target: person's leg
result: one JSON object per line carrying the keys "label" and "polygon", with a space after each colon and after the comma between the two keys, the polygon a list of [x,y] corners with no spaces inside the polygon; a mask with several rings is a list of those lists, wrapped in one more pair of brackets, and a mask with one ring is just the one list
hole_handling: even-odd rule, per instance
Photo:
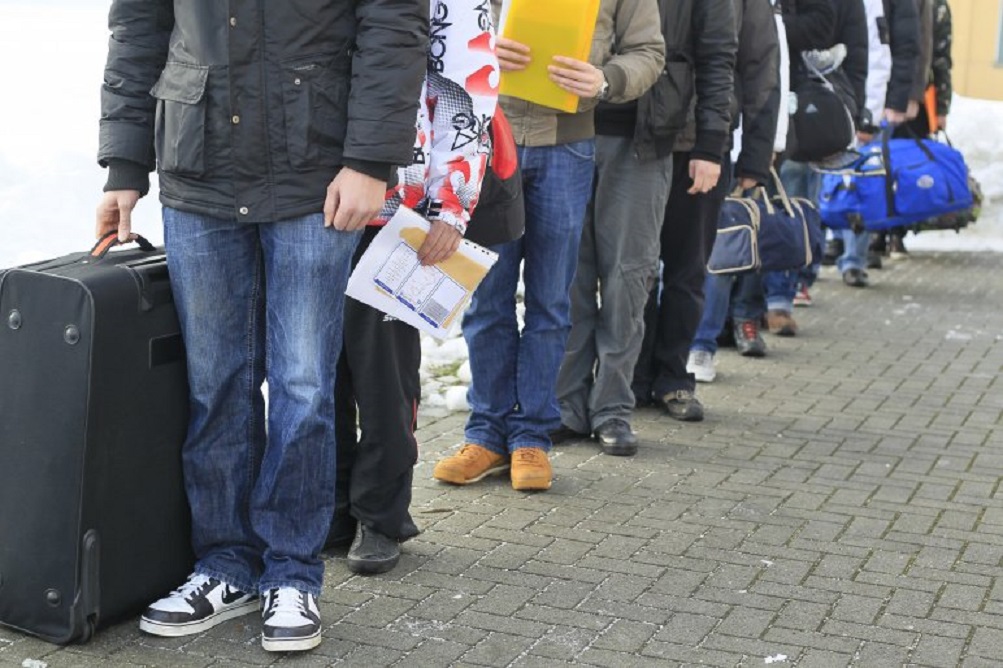
{"label": "person's leg", "polygon": [[[707,277],[706,266],[716,238],[718,217],[730,182],[730,162],[726,160],[722,167],[721,179],[715,189],[704,195],[691,195],[686,192],[691,184],[688,169],[689,153],[676,153],[672,189],[666,209],[661,233],[662,287],[654,354],[657,371],[653,387],[654,396],[659,399],[669,393],[695,391],[695,377],[685,369],[689,352],[698,333],[705,339],[710,328],[717,328],[708,338],[715,339],[723,326],[727,311],[727,289],[708,298],[704,288],[731,287],[731,277]],[[716,342],[711,349],[703,338],[700,348],[713,353],[716,349]],[[706,307],[705,300],[717,300]]]}
{"label": "person's leg", "polygon": [[844,283],[853,287],[865,287],[867,283],[867,275],[863,268],[870,240],[870,233],[866,231],[858,232],[851,230],[841,230],[844,242],[844,254],[837,259],[837,267],[842,275]]}
{"label": "person's leg", "polygon": [[[414,435],[420,392],[419,370],[421,354],[419,333],[415,328],[399,320],[387,318],[384,313],[352,298],[346,298],[343,360],[347,361],[350,377],[365,380],[353,385],[353,399],[357,406],[361,437],[347,442],[354,443],[347,491],[350,513],[361,525],[348,556],[348,567],[355,572],[366,573],[386,572],[396,565],[400,552],[397,543],[417,535],[418,531],[409,512],[412,488],[413,469],[418,460],[418,446]],[[355,264],[380,228],[370,227],[365,231],[354,260]],[[336,423],[339,437],[338,456],[343,454],[342,435],[348,436],[346,427]],[[350,426],[354,432],[355,421]]]}
{"label": "person's leg", "polygon": [[[464,443],[458,453],[448,456],[437,463],[433,471],[433,478],[450,484],[466,485],[509,469],[506,417],[517,405],[516,375],[519,335],[516,307],[516,294],[522,257],[522,240],[518,239],[491,247],[498,255],[498,259],[477,288],[462,321],[462,332],[467,345],[472,379],[466,396],[471,410],[464,429]],[[534,170],[524,162],[521,166],[523,178]]]}
{"label": "person's leg", "polygon": [[340,232],[324,227],[321,213],[259,226],[265,267],[268,377],[269,389],[268,442],[250,501],[251,522],[256,534],[265,542],[264,569],[258,588],[263,592],[290,588],[317,597],[320,592],[324,567],[319,555],[329,529],[335,501],[335,459],[334,398],[337,361],[342,347],[344,294],[359,233]]}
{"label": "person's leg", "polygon": [[[792,316],[795,296],[797,292],[798,270],[764,272],[763,287],[765,295],[769,330],[775,334],[791,336],[797,333],[797,325]],[[779,175],[785,191],[791,197],[811,198],[811,169],[807,163],[788,160],[781,164]]]}
{"label": "person's leg", "polygon": [[731,302],[732,308],[733,328],[735,333],[736,345],[740,354],[744,356],[755,357],[765,356],[766,346],[760,334],[759,324],[765,312],[765,306],[762,276],[759,272],[749,272],[739,276],[736,281]]}
{"label": "person's leg", "polygon": [[467,393],[470,414],[467,420],[464,433],[464,442],[476,445],[507,457],[507,430],[505,422],[507,416],[517,405],[516,380],[519,340],[519,327],[516,314],[516,291],[519,280],[523,241],[519,239],[492,247],[498,254],[497,260],[475,291],[462,321],[462,332],[467,345],[472,378]]}
{"label": "person's leg", "polygon": [[520,148],[520,164],[537,164],[533,180],[525,179],[526,231],[522,241],[524,250],[525,322],[519,342],[516,379],[518,409],[510,412],[506,420],[509,452],[528,447],[549,450],[550,444],[548,433],[560,426],[560,414],[555,395],[556,380],[570,328],[570,306],[569,291],[577,262],[581,232],[594,174],[594,142],[590,140],[549,147]]}
{"label": "person's leg", "polygon": [[597,329],[600,325],[598,297],[599,284],[596,225],[607,225],[605,219],[600,218],[602,211],[596,211],[596,201],[603,178],[604,151],[600,150],[601,143],[597,141],[596,157],[597,165],[597,183],[591,201],[586,210],[581,236],[576,269],[570,290],[570,313],[571,325],[555,388],[561,416],[561,425],[578,434],[591,434],[593,430],[589,404],[590,393],[595,381],[595,370],[597,358],[596,339]]}
{"label": "person's leg", "polygon": [[673,156],[642,162],[635,157],[631,138],[601,137],[597,140],[599,164],[599,181],[596,192],[596,246],[599,263],[600,321],[596,334],[597,371],[589,402],[593,431],[614,418],[628,423],[634,404],[631,380],[643,337],[643,313],[649,291],[655,280],[658,267],[659,240],[672,180]]}
{"label": "person's leg", "polygon": [[717,339],[723,328],[728,315],[732,289],[735,279],[733,275],[706,274],[703,291],[704,301],[700,320],[689,350],[699,350],[715,354],[718,348]]}
{"label": "person's leg", "polygon": [[184,636],[204,631],[228,619],[259,610],[257,592],[264,546],[251,525],[247,504],[265,445],[264,402],[261,390],[264,374],[263,272],[257,227],[165,208],[163,213],[165,238],[173,294],[187,351],[191,415],[187,437],[182,452],[185,484],[192,515],[192,543],[197,560],[194,573],[177,589],[150,605],[140,618],[140,630],[160,636]]}
{"label": "person's leg", "polygon": [[191,416],[183,457],[186,490],[192,513],[192,543],[197,561],[195,571],[245,591],[256,591],[261,572],[264,545],[252,528],[247,507],[265,445],[264,404],[261,388],[264,377],[264,275],[257,227],[164,208],[163,214],[165,243],[172,287],[187,353]]}

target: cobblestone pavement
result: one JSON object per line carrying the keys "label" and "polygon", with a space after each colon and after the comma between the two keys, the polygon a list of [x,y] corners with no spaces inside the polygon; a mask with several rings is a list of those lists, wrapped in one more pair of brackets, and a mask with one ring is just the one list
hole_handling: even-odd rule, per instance
{"label": "cobblestone pavement", "polygon": [[219,666],[554,666],[564,663],[601,666],[986,666],[1003,664],[1003,494],[999,483],[1003,463],[1003,254],[918,254],[872,274],[873,286],[865,291],[844,287],[830,268],[815,289],[816,306],[795,313],[804,331],[793,339],[769,338],[766,359],[745,359],[726,349],[719,354],[717,382],[699,389],[709,413],[705,423],[682,425],[646,408],[635,417],[643,444],[636,458],[606,458],[592,442],[557,448],[553,458],[557,478],[549,493],[515,493],[503,477],[462,488],[443,486],[430,479],[432,464],[460,442],[463,415],[425,421],[420,432],[423,459],[416,472],[414,514],[425,533],[407,544],[400,567],[386,576],[360,577],[348,573],[343,554],[332,555],[322,604],[326,641],[305,656],[270,655],[259,648],[259,626],[253,617],[234,620],[202,635],[174,640],[142,636],[133,621],[110,628],[88,645],[60,648],[0,629],[0,666]]}

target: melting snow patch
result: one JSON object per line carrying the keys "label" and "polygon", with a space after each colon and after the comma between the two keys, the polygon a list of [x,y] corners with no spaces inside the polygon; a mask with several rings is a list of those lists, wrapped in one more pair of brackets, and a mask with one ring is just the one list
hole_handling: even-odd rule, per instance
{"label": "melting snow patch", "polygon": [[48,664],[44,661],[32,659],[26,659],[21,663],[22,668],[48,668]]}
{"label": "melting snow patch", "polygon": [[777,654],[777,655],[765,657],[763,661],[767,664],[779,663],[783,663],[787,661],[787,655],[781,654]]}
{"label": "melting snow patch", "polygon": [[445,404],[448,409],[452,411],[467,411],[469,407],[466,400],[467,390],[466,386],[453,386],[445,390]]}

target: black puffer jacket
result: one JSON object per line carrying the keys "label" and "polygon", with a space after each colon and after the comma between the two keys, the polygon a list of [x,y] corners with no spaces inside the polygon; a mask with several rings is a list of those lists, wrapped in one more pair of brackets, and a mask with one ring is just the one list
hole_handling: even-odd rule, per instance
{"label": "black puffer jacket", "polygon": [[666,155],[665,149],[691,152],[693,157],[720,163],[730,137],[731,109],[736,53],[738,48],[732,0],[660,0],[660,8],[663,34],[666,42],[666,66],[660,78],[646,96],[639,101],[639,133],[644,127],[655,125],[658,119],[671,126],[672,131],[663,133],[662,137],[675,137],[675,142],[659,142],[659,155]]}
{"label": "black puffer jacket", "polygon": [[426,67],[428,0],[228,0],[113,0],[108,19],[112,32],[102,97],[99,162],[128,174],[130,164],[146,172],[158,166],[162,203],[185,210],[250,223],[275,221],[322,211],[328,184],[342,165],[387,180],[395,165],[408,164],[412,157],[418,99]]}
{"label": "black puffer jacket", "polygon": [[833,43],[843,43],[847,50],[846,56],[838,70],[829,76],[829,80],[838,87],[858,126],[866,125],[866,82],[868,71],[868,56],[869,48],[867,26],[867,19],[863,3],[859,0],[832,0],[836,13],[836,25]]}
{"label": "black puffer jacket", "polygon": [[780,48],[773,8],[769,0],[733,0],[739,32],[739,46],[734,89],[734,113],[733,127],[737,128],[741,119],[742,133],[742,147],[734,170],[737,177],[754,179],[758,184],[770,183],[770,169],[773,163],[773,149],[781,103],[780,76]]}

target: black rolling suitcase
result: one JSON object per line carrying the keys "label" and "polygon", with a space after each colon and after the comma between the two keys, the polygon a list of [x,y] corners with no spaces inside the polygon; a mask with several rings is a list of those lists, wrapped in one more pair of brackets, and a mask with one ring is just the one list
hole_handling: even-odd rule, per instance
{"label": "black rolling suitcase", "polygon": [[110,234],[90,252],[0,272],[0,623],[60,644],[87,641],[99,626],[137,612],[184,581],[193,564],[190,545],[190,516],[182,484],[181,455],[188,415],[186,365],[163,252],[140,239],[141,248],[107,252],[117,241]]}

